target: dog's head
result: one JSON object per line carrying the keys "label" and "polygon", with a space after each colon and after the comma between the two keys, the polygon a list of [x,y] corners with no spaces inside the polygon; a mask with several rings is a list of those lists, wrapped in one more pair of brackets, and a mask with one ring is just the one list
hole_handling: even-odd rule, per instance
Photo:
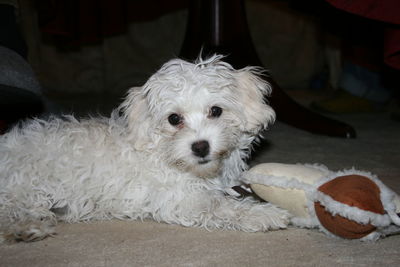
{"label": "dog's head", "polygon": [[266,104],[264,100],[271,90],[269,84],[259,77],[261,71],[257,68],[249,67],[238,70],[233,69],[228,63],[221,61],[222,56],[216,55],[206,60],[199,59],[194,64],[178,59],[172,60],[163,65],[159,71],[152,75],[143,87],[131,89],[126,100],[121,106],[135,144],[135,148],[139,150],[147,150],[160,155],[163,160],[180,169],[202,177],[213,177],[219,173],[225,160],[235,151],[249,149],[251,143],[268,124],[274,121],[275,114],[271,107]]}

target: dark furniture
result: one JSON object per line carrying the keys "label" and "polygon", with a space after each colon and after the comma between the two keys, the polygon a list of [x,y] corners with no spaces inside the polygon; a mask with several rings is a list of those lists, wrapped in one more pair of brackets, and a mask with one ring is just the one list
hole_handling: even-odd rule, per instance
{"label": "dark furniture", "polygon": [[[258,66],[262,66],[254,47],[249,33],[245,11],[245,6],[243,0],[190,0],[189,13],[186,33],[180,56],[187,59],[192,60],[196,59],[202,49],[204,56],[216,53],[227,55],[226,60],[236,68],[241,68],[249,65]],[[277,119],[283,122],[298,128],[317,134],[332,136],[336,137],[353,138],[356,136],[355,130],[350,126],[346,124],[326,117],[312,111],[298,104],[287,95],[271,77],[264,77],[272,85],[273,89],[272,96],[267,99],[277,114]]]}

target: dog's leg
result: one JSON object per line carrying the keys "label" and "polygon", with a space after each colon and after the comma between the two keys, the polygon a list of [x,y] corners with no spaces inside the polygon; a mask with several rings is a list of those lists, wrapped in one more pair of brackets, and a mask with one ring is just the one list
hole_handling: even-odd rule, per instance
{"label": "dog's leg", "polygon": [[3,242],[10,243],[17,242],[21,241],[28,242],[38,241],[50,236],[55,236],[55,227],[56,223],[52,220],[39,220],[37,221],[30,221],[18,222],[11,226],[7,229],[1,232],[0,233],[0,243]]}
{"label": "dog's leg", "polygon": [[210,211],[212,215],[205,225],[207,227],[211,226],[217,228],[237,230],[248,232],[261,232],[286,228],[289,222],[289,214],[288,212],[268,203],[262,203],[251,198],[237,199],[223,196],[215,202],[216,204]]}
{"label": "dog's leg", "polygon": [[27,242],[38,241],[50,236],[55,235],[55,228],[57,221],[55,214],[44,207],[28,207],[19,203],[15,205],[3,205],[0,210],[0,243],[9,243],[21,241]]}
{"label": "dog's leg", "polygon": [[203,227],[207,229],[221,229],[238,230],[248,232],[263,232],[265,231],[286,228],[289,222],[290,216],[288,212],[268,203],[262,203],[251,198],[237,199],[227,196],[222,193],[209,192],[204,193],[195,193],[186,197],[174,206],[170,201],[168,206],[153,215],[154,218],[159,221],[164,221],[168,223],[174,223],[186,226],[192,226]]}

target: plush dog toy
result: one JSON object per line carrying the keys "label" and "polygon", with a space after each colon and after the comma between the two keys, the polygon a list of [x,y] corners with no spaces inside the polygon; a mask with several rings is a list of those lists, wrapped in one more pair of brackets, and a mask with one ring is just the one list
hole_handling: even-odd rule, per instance
{"label": "plush dog toy", "polygon": [[376,240],[380,237],[400,232],[400,219],[398,214],[400,210],[400,200],[399,196],[382,183],[375,175],[353,169],[338,172],[334,172],[321,165],[295,165],[272,163],[256,165],[245,173],[243,179],[260,198],[287,210],[293,215],[291,222],[294,226],[309,228],[317,228],[331,236],[337,236],[348,239]]}

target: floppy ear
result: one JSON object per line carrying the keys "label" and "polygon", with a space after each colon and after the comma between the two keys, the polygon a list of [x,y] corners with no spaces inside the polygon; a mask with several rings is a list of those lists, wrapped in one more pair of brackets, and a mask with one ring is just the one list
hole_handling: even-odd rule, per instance
{"label": "floppy ear", "polygon": [[246,119],[246,122],[244,126],[244,131],[253,134],[257,134],[271,123],[275,122],[275,112],[266,102],[266,98],[271,92],[271,87],[269,83],[260,77],[261,72],[258,68],[248,67],[238,71],[237,79],[240,98],[239,101],[242,105],[242,109]]}
{"label": "floppy ear", "polygon": [[142,87],[132,87],[129,91],[127,96],[124,102],[120,105],[119,109],[123,112],[123,116],[125,119],[130,136],[134,144],[134,148],[138,150],[148,150],[152,148],[155,144],[153,137],[154,133],[153,129],[151,127],[151,116],[149,112],[148,103],[146,99],[145,94],[142,89]]}

